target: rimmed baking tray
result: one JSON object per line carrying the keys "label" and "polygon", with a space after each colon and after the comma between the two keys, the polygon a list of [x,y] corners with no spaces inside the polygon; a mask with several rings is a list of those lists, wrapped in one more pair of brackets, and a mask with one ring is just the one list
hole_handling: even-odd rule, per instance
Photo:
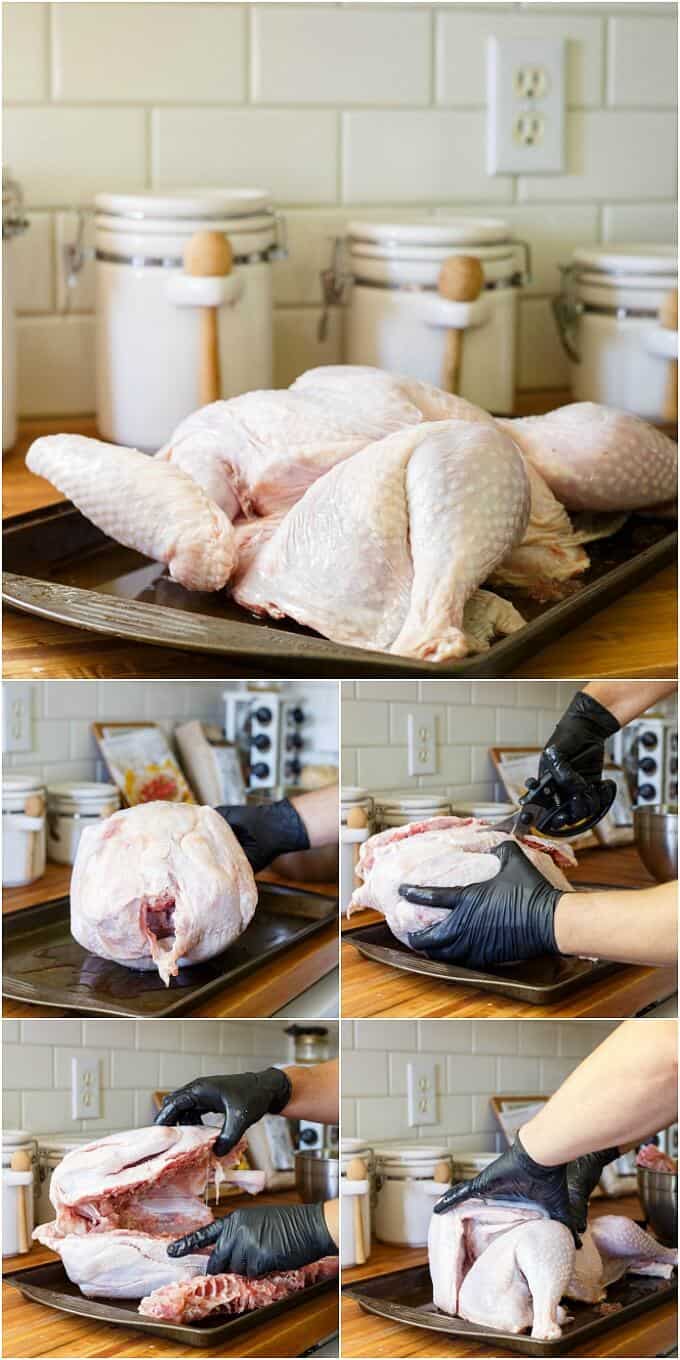
{"label": "rimmed baking tray", "polygon": [[451,1339],[469,1344],[474,1343],[501,1349],[531,1356],[558,1356],[596,1340],[605,1332],[628,1323],[641,1314],[661,1304],[676,1299],[677,1281],[650,1277],[628,1277],[608,1287],[606,1304],[589,1305],[566,1300],[566,1306],[572,1320],[564,1325],[561,1338],[553,1340],[535,1340],[525,1334],[515,1335],[477,1325],[441,1312],[433,1303],[431,1282],[428,1265],[420,1265],[343,1286],[342,1295],[354,1299],[367,1311],[404,1324],[439,1332]]}
{"label": "rimmed baking tray", "polygon": [[494,643],[489,652],[451,663],[432,663],[333,643],[289,620],[262,622],[232,603],[225,592],[209,594],[187,591],[169,579],[162,566],[115,544],[66,502],[6,519],[3,526],[3,598],[5,603],[22,611],[116,638],[241,659],[265,667],[270,674],[294,672],[295,676],[488,676],[503,675],[677,557],[677,536],[668,521],[632,516],[617,534],[588,546],[592,564],[584,580],[563,601],[539,604],[510,591],[501,592],[514,602],[528,622],[518,633]]}
{"label": "rimmed baking tray", "polygon": [[[503,966],[491,971],[477,970],[430,960],[416,953],[394,936],[385,922],[380,922],[343,931],[342,939],[349,942],[364,956],[402,971],[423,975],[452,984],[465,985],[482,991],[503,995],[528,1004],[545,1005],[558,1002],[578,988],[588,985],[625,966],[612,962],[557,956],[547,956]],[[578,883],[575,887],[577,892],[617,890],[601,884]]]}
{"label": "rimmed baking tray", "polygon": [[214,1314],[197,1323],[185,1324],[171,1323],[139,1315],[136,1300],[118,1300],[109,1302],[86,1298],[68,1278],[60,1260],[48,1264],[6,1273],[3,1281],[19,1289],[26,1298],[64,1312],[95,1321],[134,1328],[169,1339],[177,1344],[198,1347],[215,1347],[228,1344],[234,1336],[290,1311],[311,1299],[338,1286],[336,1277],[321,1281],[279,1302],[228,1319]]}
{"label": "rimmed baking tray", "polygon": [[311,936],[337,918],[338,899],[277,885],[258,883],[258,906],[248,929],[224,953],[201,964],[183,968],[167,989],[155,970],[135,971],[101,959],[85,950],[70,935],[68,896],[3,916],[3,995],[15,1000],[96,1014],[157,1018],[177,1014],[263,967],[275,956]]}

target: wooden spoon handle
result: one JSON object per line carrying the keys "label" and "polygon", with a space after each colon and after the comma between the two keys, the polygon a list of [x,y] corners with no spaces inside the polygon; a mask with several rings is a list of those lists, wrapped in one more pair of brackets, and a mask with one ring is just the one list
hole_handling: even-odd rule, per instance
{"label": "wooden spoon handle", "polygon": [[356,1194],[353,1198],[353,1223],[354,1231],[356,1264],[363,1265],[367,1260],[364,1236],[363,1218],[362,1207],[363,1196]]}
{"label": "wooden spoon handle", "polygon": [[665,422],[673,424],[678,421],[678,359],[669,361],[664,397],[664,407],[663,418]]}
{"label": "wooden spoon handle", "polygon": [[456,394],[459,390],[464,338],[464,331],[451,328],[446,331],[444,353],[442,367],[442,387],[447,392]]}
{"label": "wooden spoon handle", "polygon": [[200,322],[199,383],[199,399],[202,406],[219,400],[221,393],[218,323],[218,308],[206,307],[201,309]]}
{"label": "wooden spoon handle", "polygon": [[28,1225],[26,1195],[31,1188],[23,1185],[16,1186],[17,1192],[17,1233],[20,1253],[27,1253],[30,1247],[28,1231]]}

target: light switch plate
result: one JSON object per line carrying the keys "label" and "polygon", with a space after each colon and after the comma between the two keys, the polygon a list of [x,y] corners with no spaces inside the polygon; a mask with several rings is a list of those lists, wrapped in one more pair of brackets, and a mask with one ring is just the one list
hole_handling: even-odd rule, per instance
{"label": "light switch plate", "polygon": [[487,170],[490,175],[507,174],[560,173],[565,169],[565,65],[566,43],[561,39],[532,37],[502,38],[492,36],[488,39],[487,60]]}
{"label": "light switch plate", "polygon": [[437,1124],[436,1095],[436,1061],[419,1055],[407,1064],[408,1122],[410,1127]]}
{"label": "light switch plate", "polygon": [[73,1056],[71,1065],[72,1073],[72,1119],[97,1119],[101,1117],[101,1096],[99,1062],[97,1058],[82,1056]]}
{"label": "light switch plate", "polygon": [[14,752],[27,752],[32,750],[32,713],[31,704],[32,690],[30,684],[11,681],[3,685],[3,751],[7,753]]}
{"label": "light switch plate", "polygon": [[436,718],[434,708],[420,704],[416,712],[408,714],[407,727],[408,762],[408,773],[412,776],[435,773],[437,768],[436,737]]}

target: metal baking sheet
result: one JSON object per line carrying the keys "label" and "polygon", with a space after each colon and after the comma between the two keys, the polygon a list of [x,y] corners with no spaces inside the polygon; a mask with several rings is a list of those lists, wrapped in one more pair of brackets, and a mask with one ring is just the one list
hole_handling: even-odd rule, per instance
{"label": "metal baking sheet", "polygon": [[641,1314],[677,1297],[676,1279],[631,1276],[608,1287],[606,1305],[587,1305],[569,1300],[565,1303],[572,1320],[564,1325],[561,1338],[553,1340],[536,1340],[525,1334],[515,1335],[477,1325],[441,1312],[433,1303],[431,1278],[426,1264],[363,1280],[343,1287],[343,1295],[355,1300],[367,1311],[404,1324],[436,1331],[467,1344],[473,1343],[506,1350],[530,1356],[554,1356],[567,1354],[574,1348],[594,1342],[605,1332],[628,1323]]}
{"label": "metal baking sheet", "polygon": [[451,663],[432,663],[333,643],[291,621],[258,620],[231,602],[225,592],[213,594],[189,592],[170,580],[162,566],[115,544],[67,502],[7,519],[3,526],[3,602],[22,611],[109,636],[242,660],[264,667],[266,673],[305,676],[501,676],[677,558],[677,535],[667,521],[633,516],[617,534],[588,546],[592,564],[584,579],[564,601],[540,604],[509,590],[503,592],[528,620],[524,628],[512,636],[495,642],[489,652]]}
{"label": "metal baking sheet", "polygon": [[225,952],[208,961],[182,969],[166,988],[156,971],[136,971],[102,959],[82,948],[70,934],[68,896],[3,916],[3,996],[17,1000],[100,1015],[162,1017],[180,1013],[257,970],[267,968],[272,958],[307,938],[337,919],[338,899],[259,882],[258,908],[247,930]]}
{"label": "metal baking sheet", "polygon": [[[609,962],[558,956],[548,956],[507,965],[501,965],[494,971],[482,971],[430,960],[414,952],[394,936],[384,921],[343,932],[342,939],[348,941],[364,956],[398,969],[454,984],[469,986],[481,991],[504,995],[527,1004],[545,1005],[561,1001],[566,995],[583,986],[588,985],[625,966]],[[606,885],[581,883],[575,886],[576,891],[615,891]]]}
{"label": "metal baking sheet", "polygon": [[181,1345],[215,1348],[221,1344],[228,1345],[234,1336],[289,1312],[322,1293],[337,1288],[337,1279],[333,1278],[320,1282],[281,1301],[232,1318],[226,1318],[213,1315],[197,1323],[175,1324],[141,1316],[134,1300],[107,1301],[86,1298],[68,1278],[60,1260],[40,1266],[9,1272],[3,1277],[5,1282],[19,1289],[26,1298],[78,1317],[134,1328],[162,1337]]}

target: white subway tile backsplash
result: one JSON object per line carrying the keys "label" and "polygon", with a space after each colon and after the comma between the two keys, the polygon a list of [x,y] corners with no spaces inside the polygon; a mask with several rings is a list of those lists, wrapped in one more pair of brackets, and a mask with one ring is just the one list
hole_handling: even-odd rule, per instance
{"label": "white subway tile backsplash", "polygon": [[550,300],[546,298],[526,298],[521,301],[519,311],[517,384],[520,389],[558,388],[568,388],[570,380],[569,359],[560,339]]}
{"label": "white subway tile backsplash", "polygon": [[[343,730],[345,738],[349,743],[366,746],[379,746],[386,745],[390,738],[390,711],[385,703],[360,700],[348,700],[343,706]],[[406,741],[405,730],[401,737],[396,737],[392,729],[392,741]],[[392,705],[391,709],[393,715],[397,706]]]}
{"label": "white subway tile backsplash", "polygon": [[663,18],[632,14],[612,17],[607,24],[608,36],[608,61],[607,102],[618,107],[672,108],[676,105],[678,80],[677,59],[678,35],[676,17]]}
{"label": "white subway tile backsplash", "polygon": [[356,1104],[354,1100],[350,1098],[343,1098],[341,1101],[341,1128],[343,1137],[351,1137],[356,1136]]}
{"label": "white subway tile backsplash", "polygon": [[360,786],[375,790],[401,787],[409,782],[407,752],[405,747],[393,748],[385,747],[383,748],[362,748],[357,753],[357,779]]}
{"label": "white subway tile backsplash", "polygon": [[[135,1020],[106,1018],[83,1021],[83,1044],[101,1047],[134,1049],[135,1045]],[[63,1035],[60,1021],[59,1039],[61,1043],[67,1041]],[[147,1043],[150,1035],[146,1035]],[[145,1024],[154,1023],[146,1021]]]}
{"label": "white subway tile backsplash", "polygon": [[560,1026],[553,1022],[545,1022],[538,1020],[528,1020],[519,1022],[519,1053],[526,1055],[550,1055],[557,1052],[558,1035]]}
{"label": "white subway tile backsplash", "polygon": [[498,742],[517,745],[535,745],[537,741],[537,722],[536,709],[506,708],[501,707],[497,711],[496,733]]}
{"label": "white subway tile backsplash", "polygon": [[20,1023],[18,1019],[3,1019],[2,1024],[2,1038],[4,1043],[14,1042],[18,1042],[20,1038],[20,1030],[19,1025]]}
{"label": "white subway tile backsplash", "polygon": [[423,1052],[440,1052],[471,1053],[473,1049],[473,1020],[462,1019],[443,1025],[438,1020],[418,1020],[418,1049]]}
{"label": "white subway tile backsplash", "polygon": [[415,1051],[418,1045],[417,1030],[417,1021],[410,1019],[389,1019],[389,1027],[383,1019],[357,1018],[354,1022],[354,1030],[356,1050],[384,1048],[386,1038],[389,1036],[390,1044],[399,1049]]}
{"label": "white subway tile backsplash", "polygon": [[485,116],[483,112],[426,110],[420,111],[379,111],[371,112],[354,111],[343,114],[343,198],[345,202],[372,203],[387,200],[404,203],[421,203],[427,200],[458,202],[469,199],[498,203],[511,201],[511,180],[506,176],[489,177],[485,170]]}
{"label": "white subway tile backsplash", "polygon": [[[94,254],[95,234],[94,218],[90,215],[81,216],[75,212],[64,211],[54,214],[54,270],[56,278],[57,311],[75,314],[94,312],[96,299],[95,264]],[[67,247],[74,246],[79,240],[84,253],[81,265],[76,275],[72,275],[65,257]]]}
{"label": "white subway tile backsplash", "polygon": [[175,1053],[161,1053],[160,1058],[160,1089],[173,1088],[183,1085],[197,1077],[197,1061],[195,1055]]}
{"label": "white subway tile backsplash", "polygon": [[[343,1051],[354,1048],[354,1021],[351,1019],[342,1019],[340,1023],[341,1042]],[[369,1043],[368,1047],[372,1047]]]}
{"label": "white subway tile backsplash", "polygon": [[332,365],[342,362],[342,338],[344,318],[341,308],[331,308],[327,318],[327,331],[322,339],[319,330],[322,317],[322,308],[280,308],[274,312],[274,386],[279,389],[289,386],[300,374],[308,369],[323,365]]}
{"label": "white subway tile backsplash", "polygon": [[45,1045],[31,1047],[29,1056],[21,1044],[3,1043],[3,1085],[6,1090],[25,1090],[30,1076],[30,1085],[36,1089],[49,1089],[53,1083],[53,1049]]}
{"label": "white subway tile backsplash", "polygon": [[[59,1131],[67,1132],[79,1130],[80,1126],[79,1121],[72,1119],[70,1091],[62,1090],[24,1090],[22,1097],[21,1127],[35,1134]],[[87,1121],[90,1128],[93,1121]]]}
{"label": "white subway tile backsplash", "polygon": [[[98,1062],[100,1082],[103,1088],[111,1085],[111,1062],[109,1052],[105,1049],[99,1049],[78,1047],[73,1049],[60,1043],[54,1050],[54,1086],[58,1088],[71,1090],[72,1084],[72,1059],[77,1058],[86,1058]],[[58,1031],[52,1030],[52,1042],[59,1037]]]}
{"label": "white subway tile backsplash", "polygon": [[2,1105],[3,1125],[5,1129],[20,1129],[22,1117],[21,1111],[22,1107],[21,1099],[21,1095],[19,1091],[9,1091],[5,1090],[3,1093]]}
{"label": "white subway tile backsplash", "polygon": [[213,1021],[206,1019],[184,1019],[182,1023],[182,1048],[184,1052],[206,1055],[220,1053],[220,1032],[222,1027],[219,1021]]}
{"label": "white subway tile backsplash", "polygon": [[89,1133],[93,1138],[110,1130],[134,1128],[135,1120],[135,1095],[133,1091],[107,1089],[102,1092],[101,1116],[97,1119],[80,1120],[80,1128],[85,1132]]}
{"label": "white subway tile backsplash", "polygon": [[337,115],[331,111],[309,111],[250,109],[240,111],[218,108],[155,108],[152,121],[153,184],[160,189],[186,184],[209,185],[224,183],[264,186],[280,202],[303,203],[335,201],[337,185]]}
{"label": "white subway tile backsplash", "polygon": [[54,307],[52,259],[52,222],[49,213],[32,212],[25,214],[29,224],[27,231],[14,237],[8,261],[12,274],[15,308],[18,313],[27,314],[49,313]]}
{"label": "white subway tile backsplash", "polygon": [[182,1021],[167,1018],[160,1020],[146,1019],[136,1021],[136,1046],[139,1050],[143,1047],[155,1050],[177,1053],[181,1052],[181,1029]]}
{"label": "white subway tile backsplash", "polygon": [[479,1019],[472,1022],[473,1026],[473,1052],[478,1053],[505,1054],[515,1054],[517,1050],[518,1037],[516,1020]]}
{"label": "white subway tile backsplash", "polygon": [[4,138],[5,158],[20,178],[28,207],[64,206],[65,202],[86,204],[98,191],[133,190],[144,187],[147,175],[145,117],[144,110],[135,108],[88,107],[86,111],[73,107],[34,107],[8,106],[4,118]]}
{"label": "white subway tile backsplash", "polygon": [[414,1132],[408,1123],[406,1101],[399,1097],[366,1097],[356,1101],[356,1136],[368,1139],[379,1140],[412,1137]]}
{"label": "white subway tile backsplash", "polygon": [[603,23],[599,17],[564,12],[565,6],[553,6],[553,13],[518,12],[515,6],[498,6],[491,12],[481,5],[468,9],[461,5],[450,5],[437,13],[438,37],[436,53],[437,100],[443,104],[461,106],[482,105],[486,103],[486,67],[489,35],[499,38],[562,38],[566,40],[566,93],[568,105],[577,107],[598,106],[601,101],[603,58]]}
{"label": "white subway tile backsplash", "polygon": [[476,742],[492,745],[495,741],[495,710],[491,707],[472,706],[469,702],[466,706],[454,704],[447,708],[447,739],[450,744],[466,746]]}
{"label": "white subway tile backsplash", "polygon": [[455,1054],[447,1057],[447,1090],[453,1092],[474,1094],[491,1092],[495,1089],[496,1077],[496,1057],[464,1054]]}
{"label": "white subway tile backsplash", "polygon": [[[25,1019],[21,1021],[2,1021],[2,1035],[4,1044],[13,1036],[7,1032],[8,1023],[17,1026],[21,1023],[21,1041],[22,1045],[44,1044],[53,1041],[54,1031],[50,1034],[46,1021],[39,1019]],[[59,1042],[63,1044],[78,1046],[83,1042],[83,1028],[84,1022],[78,1019],[60,1018],[59,1037]],[[27,1054],[26,1062],[29,1069],[32,1062],[32,1054]],[[93,1042],[91,1037],[84,1040],[86,1042]]]}
{"label": "white subway tile backsplash", "polygon": [[72,316],[66,317],[20,317],[17,324],[18,364],[18,402],[22,415],[29,417],[56,416],[91,412],[94,408],[94,321],[91,317]]}
{"label": "white subway tile backsplash", "polygon": [[53,98],[74,103],[120,102],[215,103],[241,103],[245,96],[245,60],[246,20],[245,7],[238,4],[181,4],[59,3],[53,5]]}
{"label": "white subway tile backsplash", "polygon": [[161,1054],[152,1052],[144,1052],[137,1050],[120,1049],[113,1052],[111,1059],[111,1086],[115,1089],[128,1089],[142,1085],[155,1089],[159,1086]]}
{"label": "white subway tile backsplash", "polygon": [[677,208],[673,202],[661,203],[646,202],[637,204],[617,204],[605,205],[602,211],[602,237],[605,242],[635,241],[661,243],[674,243],[677,239]]}
{"label": "white subway tile backsplash", "polygon": [[676,188],[676,117],[670,112],[603,111],[573,112],[567,116],[567,171],[563,174],[526,176],[518,179],[518,193],[520,201],[547,202],[573,199],[601,201],[674,198]]}
{"label": "white subway tile backsplash", "polygon": [[349,1096],[388,1095],[388,1075],[387,1058],[385,1053],[374,1053],[370,1049],[346,1053],[343,1057],[343,1091]]}
{"label": "white subway tile backsplash", "polygon": [[537,1094],[539,1086],[539,1062],[538,1058],[518,1056],[501,1056],[498,1060],[498,1070],[497,1074],[498,1090],[500,1094]]}
{"label": "white subway tile backsplash", "polygon": [[550,1094],[562,1084],[578,1064],[577,1059],[547,1057],[540,1059],[539,1089],[541,1093]]}
{"label": "white subway tile backsplash", "polygon": [[24,3],[20,0],[13,0],[2,5],[3,69],[3,97],[5,101],[20,102],[35,102],[47,99],[49,95],[48,68],[48,27],[49,5],[42,3]]}
{"label": "white subway tile backsplash", "polygon": [[423,105],[430,101],[430,35],[431,13],[428,6],[352,5],[253,5],[251,50],[252,96],[256,103],[296,104]]}

